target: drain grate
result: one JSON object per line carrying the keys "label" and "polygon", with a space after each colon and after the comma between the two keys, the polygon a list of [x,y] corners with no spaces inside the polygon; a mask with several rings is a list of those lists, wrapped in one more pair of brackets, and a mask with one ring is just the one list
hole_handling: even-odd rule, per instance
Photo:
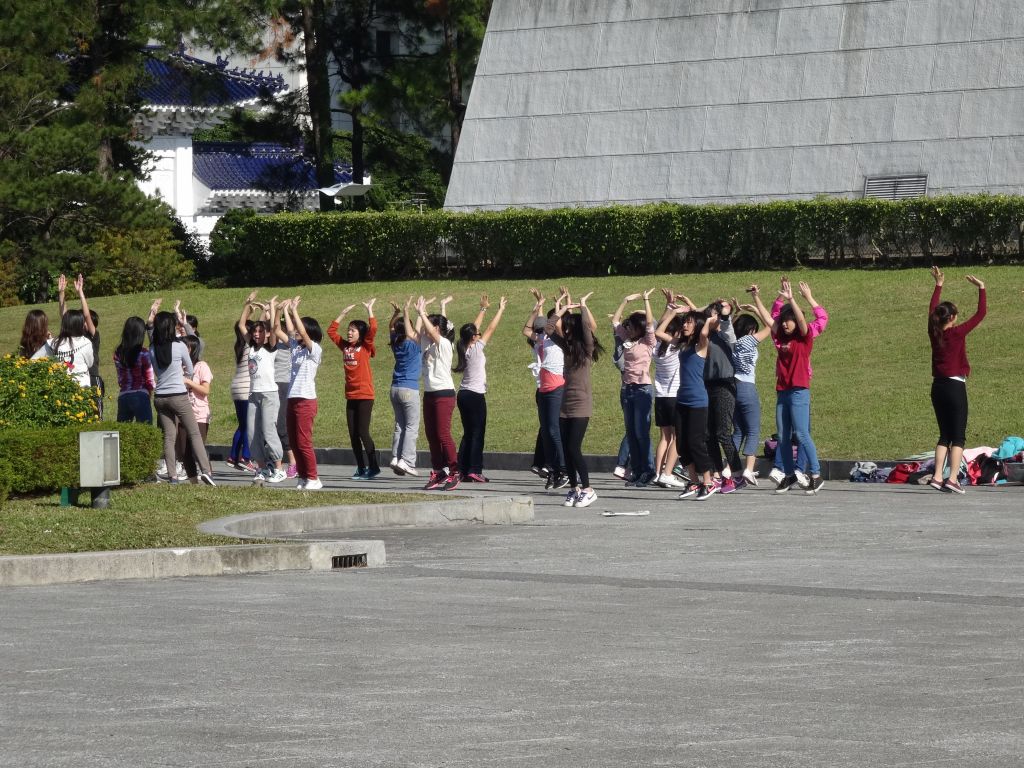
{"label": "drain grate", "polygon": [[332,556],[332,569],[341,569],[367,567],[367,556],[365,552],[360,554],[356,554],[336,556]]}

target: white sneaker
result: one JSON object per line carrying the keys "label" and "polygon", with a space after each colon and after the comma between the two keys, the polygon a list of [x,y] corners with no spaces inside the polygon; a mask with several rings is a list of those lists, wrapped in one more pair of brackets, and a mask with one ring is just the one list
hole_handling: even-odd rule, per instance
{"label": "white sneaker", "polygon": [[308,491],[313,490],[318,490],[323,488],[323,483],[317,478],[312,479],[307,479],[303,487],[303,489]]}
{"label": "white sneaker", "polygon": [[809,488],[810,484],[810,478],[805,474],[799,470],[794,470],[797,480],[798,485],[802,488],[805,489]]}
{"label": "white sneaker", "polygon": [[176,476],[181,477],[185,476],[185,469],[183,463],[179,461],[176,461]]}
{"label": "white sneaker", "polygon": [[167,468],[167,464],[165,459],[161,459],[157,468],[156,473],[159,478],[166,479],[168,476]]}
{"label": "white sneaker", "polygon": [[758,482],[757,478],[756,473],[750,470],[745,469],[742,474],[743,479],[750,485],[756,487],[758,486]]}
{"label": "white sneaker", "polygon": [[257,486],[262,485],[267,478],[263,471],[257,471],[254,475],[251,482],[252,485]]}
{"label": "white sneaker", "polygon": [[577,495],[574,506],[579,508],[589,506],[596,500],[597,496],[596,492],[592,488],[585,491],[580,491]]}
{"label": "white sneaker", "polygon": [[414,477],[419,475],[418,471],[412,466],[405,462],[404,459],[398,459],[395,466],[406,474]]}
{"label": "white sneaker", "polygon": [[279,468],[272,473],[268,476],[266,476],[266,481],[272,483],[279,483],[283,481],[287,478],[286,472]]}
{"label": "white sneaker", "polygon": [[620,466],[616,466],[613,471],[613,475],[618,478],[623,479],[626,477],[627,471],[626,467]]}
{"label": "white sneaker", "polygon": [[202,472],[199,476],[198,480],[202,483],[212,487],[216,487],[216,484],[210,475]]}
{"label": "white sneaker", "polygon": [[567,494],[562,506],[566,507],[571,507],[575,506],[577,498],[577,492],[575,489],[571,489]]}
{"label": "white sneaker", "polygon": [[662,487],[669,488],[683,488],[687,484],[677,479],[673,474],[661,474],[656,483]]}
{"label": "white sneaker", "polygon": [[769,479],[770,479],[778,486],[785,479],[785,475],[782,471],[775,467],[773,467],[769,475]]}

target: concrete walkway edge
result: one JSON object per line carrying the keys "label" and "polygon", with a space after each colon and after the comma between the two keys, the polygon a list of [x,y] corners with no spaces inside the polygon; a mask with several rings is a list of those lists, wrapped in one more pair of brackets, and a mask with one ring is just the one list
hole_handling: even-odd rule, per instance
{"label": "concrete walkway edge", "polygon": [[440,497],[435,501],[408,503],[315,507],[244,514],[208,521],[199,526],[204,533],[242,538],[264,538],[322,531],[363,530],[374,528],[409,526],[430,526],[454,524],[477,523],[502,525],[531,522],[534,518],[533,498],[524,495],[463,498]]}

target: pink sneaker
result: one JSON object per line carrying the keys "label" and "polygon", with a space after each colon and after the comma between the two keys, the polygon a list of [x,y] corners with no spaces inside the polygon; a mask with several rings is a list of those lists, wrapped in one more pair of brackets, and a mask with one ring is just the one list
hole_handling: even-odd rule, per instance
{"label": "pink sneaker", "polygon": [[720,484],[719,489],[722,494],[728,494],[733,492],[737,490],[737,486],[731,477],[723,480]]}
{"label": "pink sneaker", "polygon": [[486,483],[490,481],[487,478],[481,474],[477,473],[468,473],[465,475],[465,479],[471,482],[480,483]]}
{"label": "pink sneaker", "polygon": [[290,479],[297,477],[297,469],[296,465],[290,464],[287,468],[286,473],[286,477]]}

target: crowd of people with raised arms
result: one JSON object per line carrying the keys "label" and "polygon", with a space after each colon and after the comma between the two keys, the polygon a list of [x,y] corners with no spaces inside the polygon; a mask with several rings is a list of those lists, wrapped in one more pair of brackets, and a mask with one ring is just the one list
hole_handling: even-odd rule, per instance
{"label": "crowd of people with raised arms", "polygon": [[[678,490],[678,497],[702,500],[760,484],[754,463],[761,446],[761,404],[755,380],[761,342],[771,337],[775,351],[775,411],[779,445],[770,477],[778,494],[800,489],[815,495],[825,486],[811,429],[812,347],[830,320],[805,281],[794,285],[783,276],[772,307],[765,307],[758,284],[748,286],[749,304],[722,298],[700,307],[684,295],[662,288],[666,306],[657,320],[651,302],[654,288],[625,296],[610,318],[614,341],[613,361],[621,374],[620,402],[625,430],[614,475],[631,487],[656,486]],[[394,361],[389,397],[395,417],[389,468],[396,475],[418,477],[416,443],[421,419],[429,447],[430,467],[425,490],[453,490],[464,482],[487,483],[484,472],[487,414],[487,348],[508,304],[504,295],[486,325],[491,303],[484,294],[474,321],[457,327],[448,317],[449,295],[431,312],[437,298],[409,297],[402,306],[393,301],[387,339]],[[318,408],[316,378],[323,359],[323,332],[316,318],[299,315],[300,298],[258,300],[256,290],[245,298],[234,331],[235,372],[229,384],[237,422],[226,463],[251,475],[255,484],[295,481],[297,489],[321,489],[312,431]],[[215,484],[206,446],[213,372],[203,358],[205,345],[197,330],[199,320],[176,304],[173,312],[161,311],[161,300],[154,300],[147,319],[128,317],[113,356],[118,385],[117,420],[152,423],[154,410],[164,437],[164,456],[156,476],[164,481]],[[596,498],[583,445],[594,407],[592,368],[605,353],[587,294],[575,299],[562,287],[550,302],[533,288],[534,306],[521,331],[533,352],[538,428],[532,468],[549,490],[566,490],[565,507],[588,507]],[[987,312],[983,282],[968,275],[980,293],[977,313],[959,325],[956,305],[942,300],[943,273],[932,267],[935,288],[929,308],[928,333],[932,348],[932,401],[939,429],[932,488],[963,494],[956,477],[965,442],[967,415],[967,337]],[[376,397],[371,366],[378,353],[375,298],[363,303],[367,318],[345,321],[357,305],[346,306],[327,327],[327,336],[342,353],[348,434],[357,465],[352,481],[371,480],[382,473],[369,427]],[[18,354],[59,359],[82,387],[104,388],[98,373],[99,345],[98,316],[88,308],[82,274],[73,283],[82,309],[66,308],[64,275],[58,281],[61,322],[58,337],[50,335],[46,313],[32,309],[26,318]],[[450,429],[456,408],[462,423],[462,439],[457,448]],[[652,416],[657,432],[656,447],[651,440]]]}

